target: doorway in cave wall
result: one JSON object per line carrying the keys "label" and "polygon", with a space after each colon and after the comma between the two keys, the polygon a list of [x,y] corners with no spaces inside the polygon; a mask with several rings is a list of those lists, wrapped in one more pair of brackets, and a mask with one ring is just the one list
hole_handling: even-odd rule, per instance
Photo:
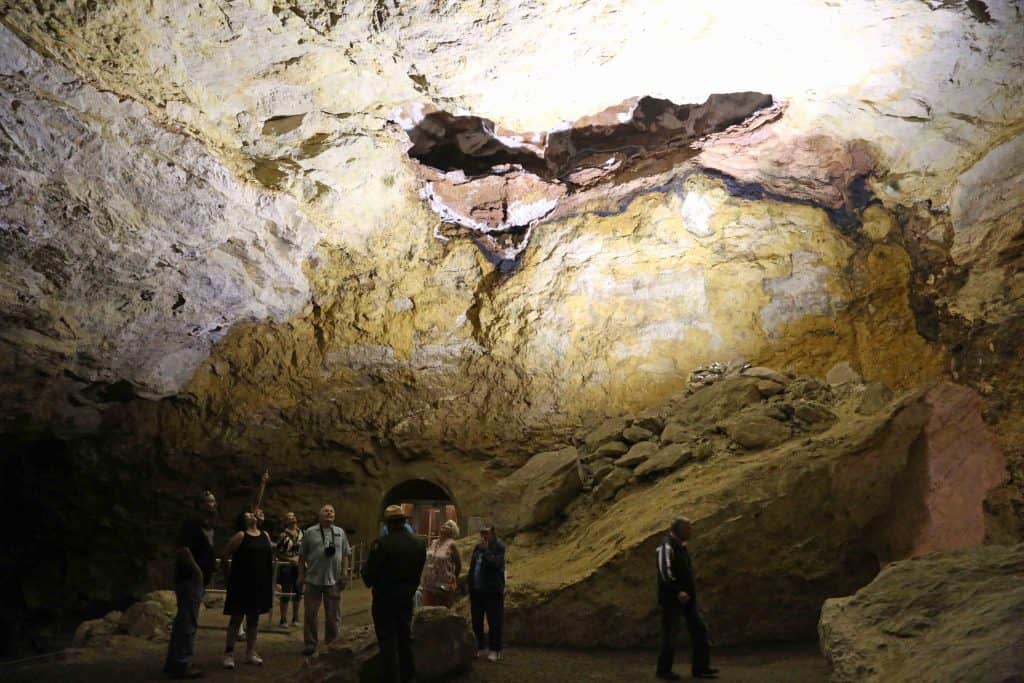
{"label": "doorway in cave wall", "polygon": [[411,479],[398,484],[385,494],[382,501],[380,511],[383,518],[383,509],[390,505],[401,505],[409,519],[415,533],[429,540],[437,537],[441,526],[445,521],[452,520],[459,524],[459,514],[457,506],[449,492],[439,484],[423,479]]}

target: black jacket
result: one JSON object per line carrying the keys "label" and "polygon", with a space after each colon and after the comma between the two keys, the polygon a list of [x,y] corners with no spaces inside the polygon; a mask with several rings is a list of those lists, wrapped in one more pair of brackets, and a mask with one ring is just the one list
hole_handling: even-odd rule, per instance
{"label": "black jacket", "polygon": [[692,600],[696,600],[697,595],[691,559],[685,545],[670,534],[657,546],[658,601],[660,605],[681,606],[678,597],[679,592],[686,592]]}
{"label": "black jacket", "polygon": [[[503,593],[505,588],[505,547],[500,541],[495,540],[485,548],[481,548],[478,544],[474,548],[469,567],[468,584],[470,592],[495,593]],[[476,585],[474,574],[479,562],[480,566],[480,584]]]}
{"label": "black jacket", "polygon": [[362,572],[362,577],[366,586],[372,589],[375,595],[390,595],[409,598],[415,595],[426,558],[426,543],[403,528],[391,531],[388,535],[373,542]]}

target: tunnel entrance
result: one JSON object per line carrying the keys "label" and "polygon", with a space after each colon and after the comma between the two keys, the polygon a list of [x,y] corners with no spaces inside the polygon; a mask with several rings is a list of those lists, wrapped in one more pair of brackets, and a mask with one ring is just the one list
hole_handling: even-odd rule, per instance
{"label": "tunnel entrance", "polygon": [[444,522],[450,520],[460,523],[457,506],[449,492],[439,484],[423,479],[412,479],[401,483],[392,488],[383,498],[381,505],[381,518],[385,507],[392,505],[401,505],[415,533],[429,540],[435,538]]}

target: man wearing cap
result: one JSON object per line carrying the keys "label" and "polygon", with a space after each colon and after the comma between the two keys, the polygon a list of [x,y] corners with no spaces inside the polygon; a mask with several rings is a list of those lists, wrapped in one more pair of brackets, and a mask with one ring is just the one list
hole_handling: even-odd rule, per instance
{"label": "man wearing cap", "polygon": [[710,667],[710,642],[707,627],[699,610],[692,563],[686,543],[692,537],[692,525],[689,519],[680,517],[673,520],[668,534],[657,548],[658,590],[658,600],[662,610],[661,630],[662,638],[656,673],[657,678],[667,680],[679,680],[680,676],[672,671],[676,641],[682,621],[686,622],[690,637],[692,652],[692,674],[694,678],[717,678],[718,670]]}
{"label": "man wearing cap", "polygon": [[415,679],[412,643],[413,602],[426,558],[426,547],[424,542],[406,529],[406,517],[400,505],[391,505],[385,509],[385,519],[388,529],[387,535],[373,541],[362,574],[363,581],[372,591],[372,616],[380,651],[382,682],[406,683]]}
{"label": "man wearing cap", "polygon": [[304,618],[304,655],[315,654],[318,644],[318,629],[317,620],[321,602],[325,605],[325,624],[324,643],[328,644],[336,639],[340,630],[341,616],[340,594],[347,582],[349,560],[352,552],[344,530],[334,525],[335,513],[333,506],[326,504],[319,510],[319,523],[304,531],[299,550],[298,581],[304,588],[305,601]]}

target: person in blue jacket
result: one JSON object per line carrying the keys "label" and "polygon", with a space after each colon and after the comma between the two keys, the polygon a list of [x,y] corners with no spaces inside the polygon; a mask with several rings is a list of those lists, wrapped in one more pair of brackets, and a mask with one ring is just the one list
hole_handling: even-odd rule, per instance
{"label": "person in blue jacket", "polygon": [[[486,656],[489,661],[496,662],[501,658],[504,611],[505,573],[505,547],[498,539],[493,525],[481,529],[479,542],[474,548],[469,567],[468,579],[473,631],[477,640],[478,648],[477,657]],[[485,619],[487,623],[487,633],[483,632]]]}

